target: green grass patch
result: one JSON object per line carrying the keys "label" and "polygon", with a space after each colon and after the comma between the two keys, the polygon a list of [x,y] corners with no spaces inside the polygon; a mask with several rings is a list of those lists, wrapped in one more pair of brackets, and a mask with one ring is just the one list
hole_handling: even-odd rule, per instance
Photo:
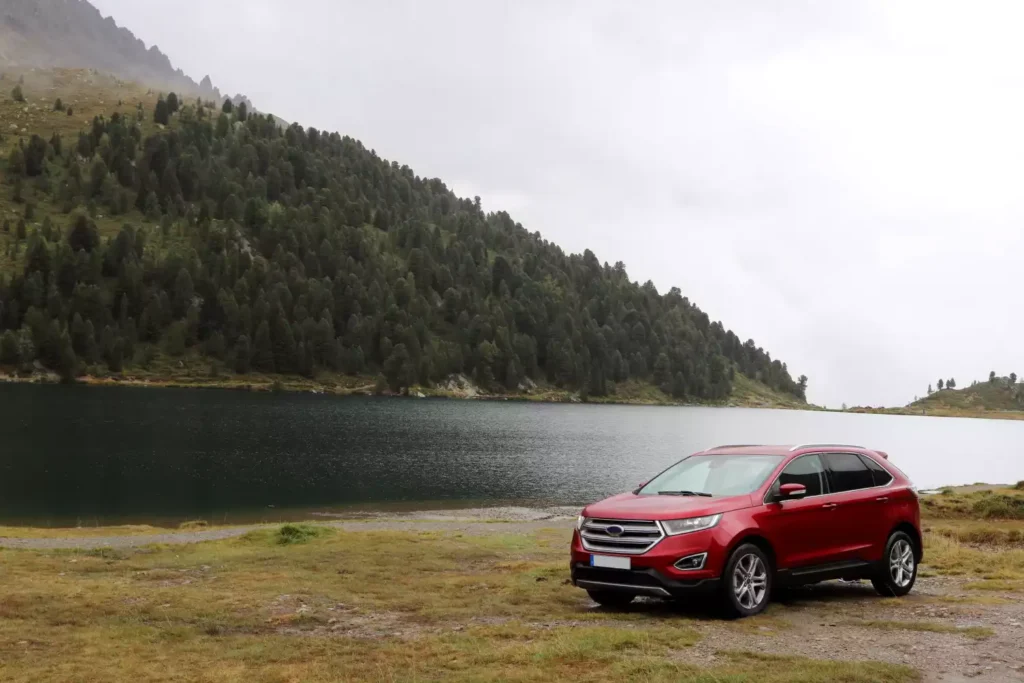
{"label": "green grass patch", "polygon": [[309,524],[285,524],[278,529],[274,536],[275,542],[280,545],[290,545],[294,544],[305,543],[313,539],[321,537],[331,532],[332,530],[321,526],[317,526]]}

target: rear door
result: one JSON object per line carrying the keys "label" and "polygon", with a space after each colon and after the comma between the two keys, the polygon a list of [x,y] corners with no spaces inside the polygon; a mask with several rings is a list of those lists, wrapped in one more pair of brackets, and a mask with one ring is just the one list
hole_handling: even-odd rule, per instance
{"label": "rear door", "polygon": [[[831,517],[822,507],[828,490],[828,482],[823,461],[818,454],[801,455],[786,465],[769,490],[766,498],[767,502],[758,515],[758,524],[775,550],[779,569],[789,569],[829,562],[832,551],[830,537],[831,533],[828,522]],[[780,484],[797,483],[805,486],[808,492],[804,498],[775,502],[771,498],[778,492]]]}
{"label": "rear door", "polygon": [[828,503],[835,504],[830,516],[834,537],[835,561],[878,559],[874,555],[873,548],[880,534],[884,539],[885,531],[878,531],[884,524],[884,509],[875,486],[873,473],[856,453],[825,453],[824,457],[831,493]]}

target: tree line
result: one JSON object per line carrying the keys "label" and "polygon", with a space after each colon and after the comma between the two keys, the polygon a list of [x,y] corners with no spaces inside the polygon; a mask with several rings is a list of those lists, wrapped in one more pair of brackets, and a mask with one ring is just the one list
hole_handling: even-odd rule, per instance
{"label": "tree line", "polygon": [[[295,125],[282,129],[274,119],[226,102],[220,109],[170,96],[159,99],[152,117],[167,128],[143,136],[142,113],[97,118],[73,140],[35,135],[11,151],[6,172],[12,198],[30,215],[34,208],[25,198],[28,188],[60,211],[29,232],[21,219],[14,248],[21,269],[0,280],[0,363],[28,368],[36,361],[70,379],[90,366],[105,365],[112,372],[151,362],[157,348],[172,356],[199,352],[227,371],[314,374],[321,370],[383,376],[392,389],[437,382],[463,372],[487,389],[516,389],[531,379],[602,396],[630,378],[652,382],[676,398],[720,399],[729,395],[737,371],[802,400],[808,378],[792,379],[785,363],[711,319],[674,287],[662,295],[652,283],[630,282],[624,263],[602,264],[591,251],[570,255],[501,212],[483,213],[479,199],[459,199],[439,180],[418,177],[406,166],[385,160],[352,138]],[[97,220],[125,217],[120,231],[101,238]]]}

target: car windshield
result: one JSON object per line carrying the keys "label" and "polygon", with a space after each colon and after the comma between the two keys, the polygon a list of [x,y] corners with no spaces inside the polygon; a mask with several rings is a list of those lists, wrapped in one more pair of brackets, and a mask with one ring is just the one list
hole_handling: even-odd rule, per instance
{"label": "car windshield", "polygon": [[782,459],[782,456],[768,455],[694,455],[683,460],[662,473],[643,486],[638,493],[658,495],[701,495],[724,496],[748,494],[757,489],[766,479]]}

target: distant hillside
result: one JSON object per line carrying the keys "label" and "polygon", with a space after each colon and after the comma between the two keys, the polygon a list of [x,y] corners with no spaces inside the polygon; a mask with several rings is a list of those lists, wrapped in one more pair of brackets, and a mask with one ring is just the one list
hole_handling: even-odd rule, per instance
{"label": "distant hillside", "polygon": [[884,414],[923,415],[950,417],[965,417],[1011,419],[1024,419],[1024,384],[1017,383],[1017,376],[999,377],[993,375],[989,380],[976,382],[966,388],[945,388],[936,390],[904,407],[889,408],[879,407],[855,407],[846,409],[850,412]]}
{"label": "distant hillside", "polygon": [[[220,103],[223,97],[207,76],[199,84],[173,66],[169,58],[154,45],[148,48],[128,30],[118,26],[112,18],[104,18],[96,8],[85,0],[0,0],[0,67],[21,66],[43,68],[61,67],[93,69],[155,88],[204,98]],[[245,98],[235,96],[236,104]]]}
{"label": "distant hillside", "polygon": [[490,395],[518,394],[603,400],[776,404],[781,393],[790,405],[803,405],[807,378],[793,379],[785,364],[711,319],[677,289],[664,293],[630,280],[622,263],[603,263],[592,253],[568,254],[503,213],[483,213],[478,200],[456,197],[440,180],[417,177],[409,167],[382,159],[355,139],[295,125],[282,129],[272,117],[159,96],[133,84],[84,71],[11,72],[0,95],[0,120],[12,122],[0,141],[0,218],[0,365],[7,374],[48,367],[68,380],[80,376],[177,383],[305,383],[310,388],[402,391],[414,387],[440,387],[463,375]]}
{"label": "distant hillside", "polygon": [[949,410],[974,411],[1024,411],[1024,384],[1017,383],[1015,375],[1012,382],[1010,377],[994,377],[989,380],[979,381],[965,388],[943,389],[932,393],[908,405],[909,409],[923,409],[928,411]]}

